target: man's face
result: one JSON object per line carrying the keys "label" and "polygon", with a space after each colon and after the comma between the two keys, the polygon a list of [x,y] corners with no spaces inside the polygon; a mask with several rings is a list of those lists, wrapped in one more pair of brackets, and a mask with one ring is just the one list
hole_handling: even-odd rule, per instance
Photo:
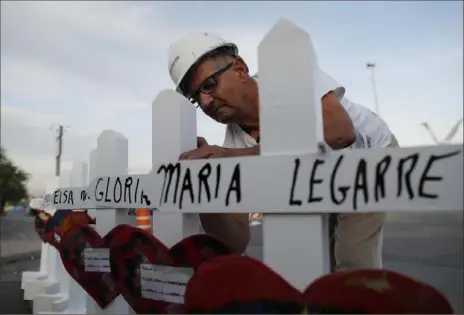
{"label": "man's face", "polygon": [[245,94],[244,85],[244,79],[248,74],[247,66],[241,58],[233,59],[208,59],[196,67],[192,73],[187,84],[187,89],[204,113],[218,122],[226,124],[231,123],[240,123],[241,118],[245,114],[243,106]]}

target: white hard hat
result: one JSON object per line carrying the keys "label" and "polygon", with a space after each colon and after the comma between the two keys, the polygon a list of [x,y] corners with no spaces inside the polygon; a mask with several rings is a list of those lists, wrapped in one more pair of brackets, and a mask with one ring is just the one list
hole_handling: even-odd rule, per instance
{"label": "white hard hat", "polygon": [[197,64],[205,59],[213,52],[220,48],[229,48],[232,55],[237,56],[238,54],[238,48],[233,42],[227,41],[214,33],[204,32],[198,32],[196,33],[192,33],[182,38],[173,44],[171,46],[169,50],[168,68],[171,78],[176,86],[176,91],[185,95],[185,91],[182,91],[182,81],[190,69]]}

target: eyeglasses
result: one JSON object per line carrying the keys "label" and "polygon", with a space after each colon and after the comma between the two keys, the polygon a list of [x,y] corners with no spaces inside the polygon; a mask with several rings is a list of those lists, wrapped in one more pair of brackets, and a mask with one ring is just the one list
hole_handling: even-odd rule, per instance
{"label": "eyeglasses", "polygon": [[211,94],[217,86],[218,84],[218,80],[220,76],[221,75],[233,67],[234,62],[232,62],[228,64],[228,65],[221,69],[217,71],[205,79],[199,87],[195,92],[191,94],[190,99],[191,103],[193,104],[197,103],[196,107],[197,109],[200,105],[198,101],[199,101],[199,95],[200,93],[207,94]]}

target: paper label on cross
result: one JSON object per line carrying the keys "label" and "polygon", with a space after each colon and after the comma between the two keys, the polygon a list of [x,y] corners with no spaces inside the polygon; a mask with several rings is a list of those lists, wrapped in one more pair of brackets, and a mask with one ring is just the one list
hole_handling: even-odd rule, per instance
{"label": "paper label on cross", "polygon": [[86,248],[83,253],[84,257],[85,267],[85,272],[110,272],[109,252],[109,248]]}
{"label": "paper label on cross", "polygon": [[182,304],[184,301],[184,296],[187,284],[193,274],[193,268],[176,267],[148,264],[145,263],[140,265],[141,273],[140,271],[141,285],[141,293],[144,298]]}

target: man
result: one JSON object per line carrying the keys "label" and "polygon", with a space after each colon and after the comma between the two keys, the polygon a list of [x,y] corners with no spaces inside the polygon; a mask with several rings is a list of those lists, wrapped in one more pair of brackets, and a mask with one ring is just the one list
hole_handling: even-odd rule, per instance
{"label": "man", "polygon": [[[260,155],[259,138],[259,117],[258,84],[257,79],[250,76],[246,63],[238,54],[238,47],[233,43],[227,41],[212,33],[195,33],[182,38],[170,47],[168,68],[172,79],[176,86],[177,91],[188,98],[207,115],[218,122],[228,125],[223,146],[210,146],[204,138],[199,138],[197,149],[181,154],[180,160]],[[384,146],[391,143],[392,136],[384,122],[368,110],[346,100],[340,101],[344,94],[344,89],[326,74],[320,70],[316,80],[316,89],[321,97],[325,142],[334,149],[342,149],[352,147],[361,147],[365,144]],[[377,250],[384,218],[383,214],[339,215],[335,234],[335,256],[337,263],[337,269],[370,268],[382,267]],[[240,252],[244,251],[249,241],[250,233],[247,214],[201,214],[200,219],[205,232],[214,234]]]}

